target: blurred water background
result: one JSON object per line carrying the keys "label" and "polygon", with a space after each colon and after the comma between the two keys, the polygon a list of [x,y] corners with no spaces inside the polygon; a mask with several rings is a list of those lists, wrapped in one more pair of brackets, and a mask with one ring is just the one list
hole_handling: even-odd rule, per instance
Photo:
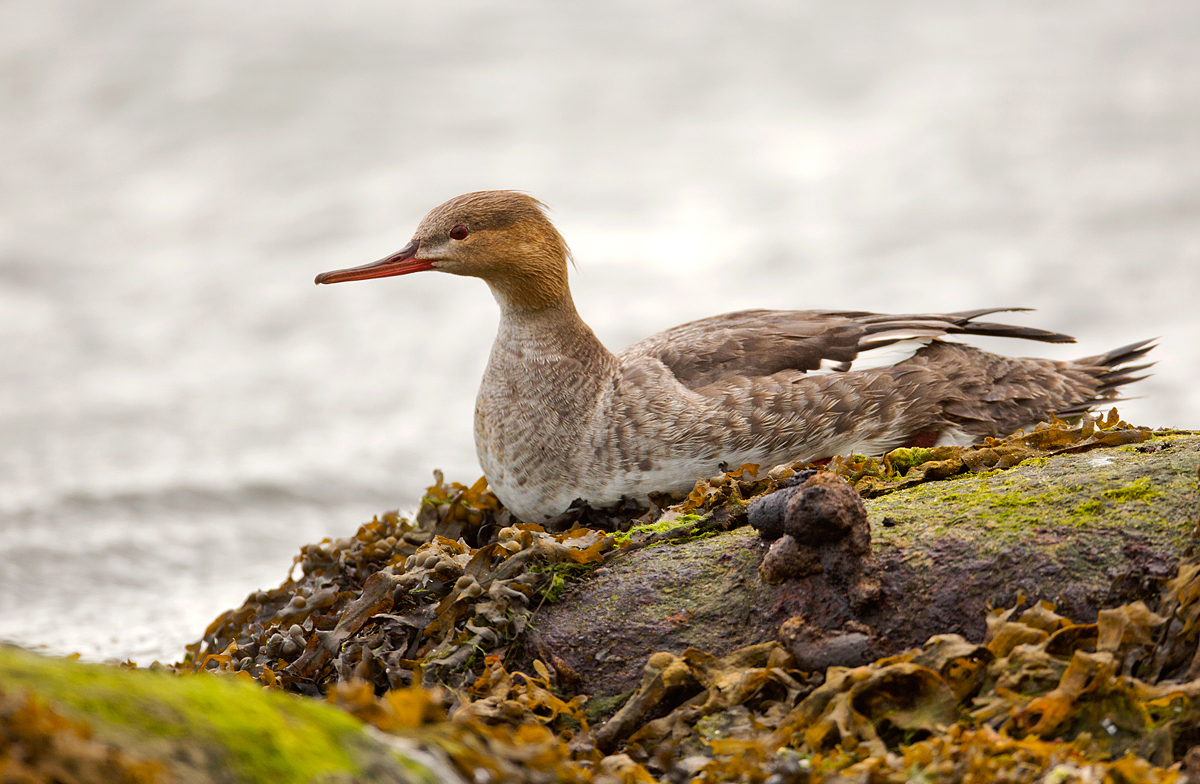
{"label": "blurred water background", "polygon": [[1078,335],[1078,346],[999,345],[1004,351],[1070,358],[1161,335],[1157,372],[1120,411],[1136,424],[1200,426],[1200,5],[1191,0],[1016,2],[777,0],[600,3],[374,0],[337,5],[304,0],[8,0],[0,5],[0,639],[91,658],[175,659],[219,612],[282,580],[300,544],[349,534],[376,512],[413,508],[434,467],[465,483],[477,478],[470,414],[498,315],[483,284],[433,274],[316,288],[314,273],[374,260],[403,246],[425,211],[457,193],[488,188],[521,188],[546,201],[577,256],[576,304],[604,341],[615,348],[685,320],[746,307],[867,309],[897,312],[1019,305],[1038,309],[1014,320]]}

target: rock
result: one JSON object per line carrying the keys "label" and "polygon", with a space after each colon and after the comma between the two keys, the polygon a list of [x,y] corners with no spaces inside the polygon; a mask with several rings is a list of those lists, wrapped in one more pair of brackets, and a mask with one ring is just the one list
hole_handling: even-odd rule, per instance
{"label": "rock", "polygon": [[[125,669],[39,656],[13,647],[0,647],[0,723],[9,709],[26,711],[21,730],[26,743],[37,743],[45,763],[89,775],[68,780],[282,783],[324,781],[400,784],[433,781],[462,781],[452,770],[418,750],[402,755],[379,733],[368,733],[356,718],[318,701],[266,690],[252,681],[211,676],[182,678],[154,671]],[[0,759],[17,760],[6,755],[6,734],[0,731]],[[43,719],[34,727],[29,715]],[[20,770],[4,768],[15,777]],[[97,767],[96,759],[112,770]]]}
{"label": "rock", "polygon": [[[818,512],[827,502],[801,502],[803,487],[788,495],[782,523],[777,519],[780,500],[751,502],[747,515],[759,525],[687,542],[654,545],[611,561],[604,572],[582,582],[559,603],[539,609],[525,644],[527,656],[554,655],[579,677],[579,691],[605,698],[635,688],[649,653],[697,648],[719,656],[741,647],[774,639],[787,619],[803,615],[816,640],[839,640],[832,648],[858,649],[860,633],[870,638],[876,656],[920,645],[935,634],[956,634],[975,642],[983,640],[985,608],[1046,599],[1074,619],[1095,619],[1100,608],[1142,599],[1153,600],[1189,543],[1197,520],[1196,471],[1200,456],[1200,433],[1176,431],[1155,434],[1145,443],[1032,459],[1006,470],[983,471],[917,485],[864,502],[867,518],[874,522],[868,555],[858,543],[855,523],[837,522],[840,513]],[[801,531],[850,531],[837,540],[859,566],[845,569],[846,560],[801,556],[800,539],[778,545],[775,565],[763,565],[776,584],[765,583],[758,571],[769,548],[759,532],[782,537],[792,503],[825,522],[796,523]],[[847,633],[848,624],[861,624],[866,631]]]}
{"label": "rock", "polygon": [[788,504],[793,497],[801,493],[803,487],[809,479],[819,473],[812,469],[799,472],[787,479],[776,492],[764,495],[754,500],[747,508],[748,523],[756,529],[764,540],[773,541],[785,533],[785,522]]}
{"label": "rock", "polygon": [[[859,495],[840,477],[828,472],[806,472],[812,475],[800,486],[778,491],[765,497],[783,496],[786,502],[768,502],[761,507],[759,517],[765,528],[758,528],[764,539],[770,539],[762,531],[783,532],[768,551],[758,572],[765,583],[774,584],[824,571],[830,579],[849,585],[856,584],[865,567],[863,560],[870,552],[870,531],[866,510]],[[778,513],[780,519],[770,519]]]}
{"label": "rock", "polygon": [[784,524],[784,532],[807,544],[814,545],[846,541],[848,554],[862,556],[870,551],[870,536],[866,510],[860,496],[843,480],[832,473],[818,473],[811,477],[788,502]]}
{"label": "rock", "polygon": [[827,633],[809,624],[803,616],[793,616],[779,628],[779,642],[793,654],[797,668],[810,671],[823,672],[830,666],[856,667],[865,665],[879,657],[868,634],[858,631],[847,630],[831,633]]}
{"label": "rock", "polygon": [[784,534],[774,542],[764,557],[758,568],[759,577],[767,584],[777,584],[821,571],[820,553],[814,552],[815,548],[807,547],[802,548],[793,536]]}

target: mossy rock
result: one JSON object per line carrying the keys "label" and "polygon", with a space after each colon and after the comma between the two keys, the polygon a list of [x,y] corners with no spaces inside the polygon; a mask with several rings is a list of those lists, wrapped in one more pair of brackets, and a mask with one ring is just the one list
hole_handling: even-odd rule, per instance
{"label": "mossy rock", "polygon": [[[45,746],[78,757],[79,739],[109,747],[102,753],[123,760],[124,767],[136,770],[138,781],[295,783],[310,782],[386,782],[390,784],[429,783],[441,780],[428,766],[398,753],[365,731],[361,722],[342,711],[314,700],[266,690],[248,679],[203,675],[181,677],[159,672],[89,664],[37,655],[12,647],[0,647],[0,694],[11,706],[16,699],[24,709],[63,717],[43,724],[57,732],[70,732],[73,745],[57,743],[47,736]],[[51,761],[71,769],[77,759]]]}
{"label": "mossy rock", "polygon": [[776,585],[765,585],[756,571],[768,546],[750,528],[741,528],[710,538],[648,547],[614,561],[555,605],[541,608],[525,649],[530,657],[556,656],[581,678],[583,691],[600,697],[621,693],[637,685],[645,659],[653,651],[680,653],[690,646],[718,655],[775,637],[784,620],[801,615],[809,626],[828,632],[868,631],[875,655],[904,650],[935,634],[958,633],[973,641],[983,640],[986,608],[1047,599],[1077,621],[1093,620],[1101,607],[1155,597],[1187,548],[1200,515],[1197,491],[1200,433],[1156,433],[1146,443],[1029,460],[1012,468],[929,482],[866,501],[872,533],[872,563],[866,573],[881,589],[871,601],[856,600],[840,575],[817,574]]}

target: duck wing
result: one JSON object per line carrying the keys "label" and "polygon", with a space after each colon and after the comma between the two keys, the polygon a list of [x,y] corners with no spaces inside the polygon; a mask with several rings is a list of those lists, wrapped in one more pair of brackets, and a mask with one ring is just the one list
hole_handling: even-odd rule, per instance
{"label": "duck wing", "polygon": [[795,311],[745,310],[694,321],[659,332],[625,349],[617,358],[624,361],[647,356],[661,361],[687,389],[697,389],[727,376],[767,376],[785,370],[808,372],[843,372],[889,366],[907,358],[920,348],[941,337],[959,334],[1020,338],[1055,343],[1075,342],[1071,336],[1039,329],[977,321],[979,317],[1000,312],[1021,311],[1027,308],[995,308],[951,313],[894,315],[851,311]]}

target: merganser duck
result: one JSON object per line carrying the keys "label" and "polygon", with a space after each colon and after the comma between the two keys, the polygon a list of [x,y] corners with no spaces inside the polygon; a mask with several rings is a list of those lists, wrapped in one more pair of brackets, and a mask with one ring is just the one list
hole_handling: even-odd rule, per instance
{"label": "merganser duck", "polygon": [[576,311],[568,286],[569,249],[537,200],[517,191],[483,191],[458,196],[427,213],[408,246],[376,263],[317,275],[316,284],[378,278],[432,270],[484,279],[502,311],[499,328],[476,401],[474,431],[477,454],[490,487],[512,514],[526,522],[542,522],[563,512],[578,498],[598,508],[657,491],[680,491],[717,472],[719,464],[757,463],[766,466],[851,454],[878,455],[904,445],[966,444],[1007,434],[1050,417],[1077,417],[1098,403],[1115,398],[1119,387],[1140,379],[1132,374],[1150,365],[1128,365],[1155,347],[1144,340],[1100,355],[1069,361],[999,356],[944,338],[955,335],[1005,336],[1055,343],[1075,342],[1070,336],[1038,329],[977,321],[980,316],[1022,308],[997,308],[941,314],[887,315],[866,312],[746,310],[694,321],[651,336],[615,355],[605,348]]}

